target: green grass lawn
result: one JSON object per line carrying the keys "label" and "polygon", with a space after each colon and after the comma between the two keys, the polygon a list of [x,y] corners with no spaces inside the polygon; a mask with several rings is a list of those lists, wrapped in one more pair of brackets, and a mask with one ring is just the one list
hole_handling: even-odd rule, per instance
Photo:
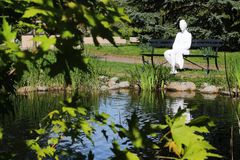
{"label": "green grass lawn", "polygon": [[136,66],[140,66],[143,64],[133,64],[118,62],[99,61],[98,62],[97,60],[96,65],[101,68],[103,74],[104,72],[106,75],[113,76],[119,76],[121,78],[126,78],[128,75],[128,71],[132,69]]}
{"label": "green grass lawn", "polygon": [[120,45],[117,47],[115,47],[111,45],[105,45],[98,47],[97,47],[93,45],[86,45],[85,48],[85,53],[97,55],[97,54],[104,55],[111,55],[134,56],[139,56],[141,52],[141,48],[139,46],[135,45]]}
{"label": "green grass lawn", "polygon": [[[97,47],[92,45],[86,45],[85,48],[85,53],[87,53],[91,55],[114,55],[123,56],[136,57],[140,56],[141,53],[150,53],[151,49],[152,48],[146,48],[136,45],[120,45],[117,47],[115,47],[111,45],[102,45],[101,47]],[[227,58],[240,58],[240,51],[236,52],[226,52]],[[217,53],[219,54],[218,63],[221,66],[225,65],[224,64],[224,52],[221,51]],[[194,62],[201,63],[206,63],[206,60],[202,58],[191,58]],[[155,49],[155,53],[165,53],[163,52],[168,49],[165,48],[161,49]],[[189,54],[200,54],[201,50],[190,50],[191,53]],[[213,59],[211,61],[210,59],[210,64],[214,64],[215,63]]]}

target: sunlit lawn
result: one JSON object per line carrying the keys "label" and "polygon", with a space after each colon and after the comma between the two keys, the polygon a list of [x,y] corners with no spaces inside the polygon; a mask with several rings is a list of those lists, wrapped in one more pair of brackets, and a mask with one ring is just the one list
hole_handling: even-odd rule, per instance
{"label": "sunlit lawn", "polygon": [[[140,46],[136,45],[120,45],[117,47],[115,47],[111,45],[104,45],[100,47],[98,47],[91,45],[86,45],[85,48],[85,52],[92,55],[113,55],[133,57],[139,57],[141,53],[150,53],[151,49],[152,48],[144,48]],[[236,52],[226,52],[227,58],[240,58],[240,51]],[[224,52],[220,51],[218,54],[219,55],[218,62],[219,65],[222,66],[224,65]],[[202,58],[190,58],[195,62],[206,64],[206,60]],[[156,48],[155,53],[164,53],[165,50],[168,50],[166,49],[157,49]],[[202,51],[198,50],[190,50],[191,54],[198,54]],[[214,65],[214,61],[212,58],[209,63]]]}

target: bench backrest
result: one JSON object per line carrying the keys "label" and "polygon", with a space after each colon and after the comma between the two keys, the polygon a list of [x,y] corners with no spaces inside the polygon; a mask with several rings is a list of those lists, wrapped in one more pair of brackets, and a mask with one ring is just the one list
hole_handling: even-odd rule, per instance
{"label": "bench backrest", "polygon": [[[222,40],[216,39],[193,39],[192,41],[191,48],[200,48],[205,47],[218,48],[222,46],[223,44]],[[172,48],[172,46],[174,42],[174,40],[173,39],[169,40],[156,39],[152,39],[151,41],[150,39],[150,45],[155,48]]]}

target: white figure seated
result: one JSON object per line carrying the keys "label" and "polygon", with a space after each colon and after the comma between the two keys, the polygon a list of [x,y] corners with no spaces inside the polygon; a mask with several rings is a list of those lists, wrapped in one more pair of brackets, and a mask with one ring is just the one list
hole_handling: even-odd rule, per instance
{"label": "white figure seated", "polygon": [[179,24],[181,31],[182,32],[178,32],[175,39],[171,50],[168,50],[164,52],[164,56],[165,58],[171,66],[171,74],[175,74],[177,73],[176,66],[177,64],[181,70],[182,69],[184,64],[184,62],[183,55],[187,55],[190,54],[189,49],[191,47],[192,39],[192,35],[187,30],[187,24],[185,20],[180,20]]}

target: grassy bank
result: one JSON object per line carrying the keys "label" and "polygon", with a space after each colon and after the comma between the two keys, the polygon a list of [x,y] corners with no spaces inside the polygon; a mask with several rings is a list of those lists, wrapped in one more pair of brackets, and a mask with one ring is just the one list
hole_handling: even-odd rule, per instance
{"label": "grassy bank", "polygon": [[[90,89],[98,89],[100,83],[98,77],[102,75],[106,76],[111,77],[117,76],[124,80],[131,80],[135,68],[137,67],[141,69],[142,64],[133,64],[118,62],[113,62],[97,60],[93,58],[90,59],[89,66],[90,73],[85,73],[77,69],[71,72],[71,76],[73,80],[73,87],[80,86],[78,85],[84,86]],[[49,69],[41,70],[39,65],[43,62],[39,59],[38,65],[33,65],[29,63],[28,65],[30,69],[29,72],[25,72],[21,81],[17,85],[17,87],[26,86],[63,86],[63,73],[57,76],[52,78],[48,75]],[[189,81],[193,82],[198,86],[205,83],[226,87],[226,83],[224,70],[219,70],[221,71],[214,70],[207,74],[202,70],[194,70],[184,70],[179,73],[170,80],[177,81]],[[135,57],[139,57],[143,49],[140,47],[135,45],[121,46],[117,48],[109,45],[108,46],[96,47],[91,45],[87,45],[85,52],[88,55],[111,55]],[[227,55],[228,59],[240,59],[240,53],[236,52],[232,53],[228,52]],[[223,69],[224,65],[224,57],[223,52],[219,52],[219,64]],[[206,60],[197,57],[196,62],[206,64]],[[45,58],[50,61],[54,61],[54,56],[50,54]],[[200,52],[200,50],[193,50],[191,54],[196,54]],[[162,53],[167,49],[158,49],[157,52]],[[214,61],[210,61],[211,64],[214,65]]]}
{"label": "grassy bank", "polygon": [[[100,84],[99,77],[100,76],[104,75],[105,76],[112,77],[116,76],[120,78],[122,80],[127,80],[128,74],[128,70],[132,69],[136,66],[140,66],[142,65],[124,63],[118,62],[110,62],[93,59],[90,59],[89,64],[89,72],[85,72],[78,69],[75,69],[75,70],[71,72],[72,84],[73,87],[82,86],[84,86],[89,89],[98,89]],[[64,84],[64,75],[60,74],[54,77],[51,77],[47,74],[49,73],[49,69],[44,69],[46,70],[39,69],[38,65],[34,66],[35,65],[28,63],[29,71],[24,73],[23,77],[19,83],[17,83],[16,88],[22,87],[25,86],[31,86],[35,87],[40,86],[50,86],[54,87],[63,86]]]}
{"label": "grassy bank", "polygon": [[[71,72],[71,76],[73,80],[73,87],[77,86],[82,85],[90,89],[98,89],[100,83],[98,77],[104,75],[110,77],[118,76],[123,80],[131,80],[130,71],[134,72],[135,67],[141,68],[143,64],[133,64],[117,62],[112,62],[95,60],[91,60],[90,64],[91,68],[91,73],[85,73],[79,70],[75,70]],[[223,71],[212,71],[208,74],[201,70],[186,70],[182,71],[170,80],[177,81],[189,81],[193,82],[198,86],[204,83],[207,83],[220,86],[226,86],[226,82],[224,76],[225,76]],[[26,72],[17,87],[26,86],[63,86],[63,75],[61,74],[51,79],[48,75],[48,71],[38,70],[36,68],[32,67],[30,72]]]}

